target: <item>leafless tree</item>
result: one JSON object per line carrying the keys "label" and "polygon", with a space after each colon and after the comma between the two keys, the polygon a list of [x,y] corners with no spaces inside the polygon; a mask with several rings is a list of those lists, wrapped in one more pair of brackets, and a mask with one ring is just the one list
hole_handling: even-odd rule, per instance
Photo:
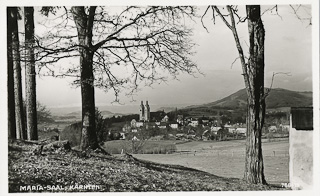
{"label": "leafless tree", "polygon": [[12,47],[12,27],[11,25],[12,21],[11,12],[9,8],[7,10],[7,59],[8,63],[7,68],[7,73],[8,79],[7,83],[8,89],[7,88],[8,98],[8,137],[11,138],[16,138],[15,113],[15,109],[14,82],[13,66]]}
{"label": "leafless tree", "polygon": [[[237,14],[238,8],[237,6],[232,6],[228,5],[226,8],[226,13],[222,13],[217,6],[208,6],[206,12],[211,8],[213,12],[214,20],[216,15],[221,18],[224,23],[231,31],[233,35],[239,55],[242,68],[242,74],[244,78],[246,90],[248,96],[247,103],[247,116],[246,125],[247,127],[245,167],[244,179],[250,183],[259,183],[266,184],[264,173],[264,169],[261,142],[261,137],[262,129],[264,124],[265,110],[264,79],[264,46],[265,32],[261,17],[261,13],[260,6],[256,5],[250,5],[246,6],[246,17],[242,18]],[[236,21],[236,17],[240,23],[241,22],[247,21],[249,34],[249,56],[246,60],[238,35]]]}
{"label": "leafless tree", "polygon": [[[161,7],[157,6],[147,7],[141,7],[133,6],[121,8],[113,7],[82,7],[62,8],[55,13],[61,13],[58,24],[53,26],[45,38],[38,40],[38,59],[42,62],[42,68],[47,69],[54,76],[74,76],[76,84],[81,87],[83,128],[82,132],[81,149],[97,148],[97,142],[94,122],[95,105],[94,98],[94,86],[108,91],[113,90],[117,101],[122,88],[130,89],[128,94],[131,95],[137,91],[139,84],[151,85],[155,82],[166,81],[165,73],[169,73],[174,79],[181,72],[193,74],[197,67],[188,57],[193,54],[191,49],[194,44],[190,41],[191,31],[184,23],[186,18],[194,16],[194,7]],[[76,65],[68,69],[62,70],[62,74],[56,74],[53,68],[48,66],[48,63],[54,63],[66,58],[73,58],[77,56],[80,60],[80,66]],[[54,8],[42,8],[44,14],[54,11]]]}
{"label": "leafless tree", "polygon": [[[259,5],[246,5],[246,13],[245,17],[241,17],[238,13],[238,6],[232,5],[227,5],[224,12],[220,11],[223,9],[213,5],[214,6],[208,6],[202,17],[203,18],[211,8],[212,12],[212,18],[215,23],[216,17],[220,17],[223,22],[231,31],[233,35],[239,55],[240,62],[242,67],[242,74],[244,78],[245,86],[248,98],[247,99],[247,117],[246,124],[247,128],[246,137],[246,145],[245,168],[244,178],[247,182],[257,184],[257,183],[266,184],[264,173],[264,168],[262,152],[261,139],[262,129],[264,125],[266,105],[265,100],[270,90],[269,88],[265,93],[264,82],[264,48],[265,32],[263,23],[261,17],[265,12],[261,13],[261,9]],[[248,57],[245,56],[242,48],[237,30],[237,24],[247,22],[248,26],[249,42],[249,52]],[[278,6],[274,6],[266,11],[273,11],[281,18],[278,12]],[[291,6],[292,9],[297,13],[297,7]],[[281,73],[275,73],[272,78],[272,82],[275,75]],[[205,29],[205,25],[202,23]]]}
{"label": "leafless tree", "polygon": [[11,45],[10,42],[8,46],[9,54],[12,50],[12,57],[9,61],[9,67],[10,65],[10,60],[12,59],[14,79],[14,90],[13,88],[14,94],[15,111],[16,131],[16,138],[19,139],[26,139],[26,133],[25,128],[23,107],[22,90],[21,76],[20,49],[19,39],[18,26],[18,19],[22,18],[19,14],[19,11],[17,7],[8,7],[7,11],[8,11],[9,18],[7,19],[11,22],[8,25],[8,30],[10,31],[11,39]]}
{"label": "leafless tree", "polygon": [[37,119],[37,113],[36,90],[36,74],[35,70],[34,47],[34,7],[24,7],[24,12],[25,34],[25,59],[26,69],[25,73],[26,103],[26,114],[27,140],[38,140]]}

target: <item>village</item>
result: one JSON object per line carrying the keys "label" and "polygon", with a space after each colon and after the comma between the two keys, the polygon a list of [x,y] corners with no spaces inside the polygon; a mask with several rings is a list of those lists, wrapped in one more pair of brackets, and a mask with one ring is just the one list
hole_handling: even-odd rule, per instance
{"label": "village", "polygon": [[[206,116],[196,117],[185,116],[177,112],[177,110],[167,114],[164,111],[150,112],[150,106],[147,100],[144,106],[143,101],[141,101],[139,119],[134,118],[129,122],[125,123],[120,131],[118,139],[125,140],[138,140],[142,139],[157,140],[169,139],[170,140],[183,140],[187,141],[192,140],[202,140],[200,141],[216,140],[220,141],[230,139],[243,139],[246,135],[246,124],[241,122],[224,122],[220,119],[220,115],[214,118]],[[265,137],[270,137],[271,134],[282,133],[281,136],[289,136],[286,134],[289,130],[289,125],[283,124],[279,124],[278,126],[274,125],[264,128],[263,135]],[[113,130],[109,130],[110,135]]]}

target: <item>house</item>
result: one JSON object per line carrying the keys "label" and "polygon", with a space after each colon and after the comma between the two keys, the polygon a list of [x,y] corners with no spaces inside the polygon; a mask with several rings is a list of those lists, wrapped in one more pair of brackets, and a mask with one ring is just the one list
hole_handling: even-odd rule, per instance
{"label": "house", "polygon": [[205,124],[209,123],[209,119],[204,119],[203,118],[202,123]]}
{"label": "house", "polygon": [[131,122],[131,127],[133,128],[137,127],[136,126],[137,121],[134,119],[132,119]]}
{"label": "house", "polygon": [[246,135],[246,128],[244,127],[239,127],[236,129],[237,133]]}
{"label": "house", "polygon": [[144,122],[136,122],[136,127],[139,128],[144,126]]}
{"label": "house", "polygon": [[160,122],[160,125],[159,123],[158,128],[162,129],[166,129],[167,127],[167,123],[165,122]]}
{"label": "house", "polygon": [[126,136],[125,138],[125,133],[120,133],[120,140],[125,140]]}
{"label": "house", "polygon": [[135,135],[132,139],[132,141],[140,141],[140,139],[138,139]]}
{"label": "house", "polygon": [[167,115],[160,121],[163,122],[168,122],[169,121],[169,117]]}
{"label": "house", "polygon": [[211,126],[211,131],[213,134],[217,134],[217,133],[221,128],[222,127]]}
{"label": "house", "polygon": [[123,132],[126,133],[130,132],[131,130],[131,125],[125,124],[122,129]]}
{"label": "house", "polygon": [[178,123],[172,123],[168,125],[170,126],[170,127],[174,129],[177,129],[178,127]]}
{"label": "house", "polygon": [[286,125],[280,124],[279,126],[282,132],[289,132],[290,126],[291,125]]}
{"label": "house", "polygon": [[146,129],[153,128],[155,128],[157,126],[155,122],[147,122],[146,124],[145,122],[146,128]]}
{"label": "house", "polygon": [[189,125],[192,119],[193,118],[185,118],[184,120],[184,124],[185,126]]}
{"label": "house", "polygon": [[237,132],[237,127],[230,127],[229,129],[228,127],[228,132],[234,134]]}
{"label": "house", "polygon": [[268,129],[269,132],[276,132],[277,131],[277,127],[273,125],[274,126],[269,126]]}
{"label": "house", "polygon": [[177,123],[183,125],[184,124],[183,115],[177,115]]}
{"label": "house", "polygon": [[202,123],[204,126],[209,126],[210,122],[209,119],[204,119],[203,118]]}
{"label": "house", "polygon": [[199,124],[198,120],[190,120],[192,121],[188,124],[194,127],[197,127]]}

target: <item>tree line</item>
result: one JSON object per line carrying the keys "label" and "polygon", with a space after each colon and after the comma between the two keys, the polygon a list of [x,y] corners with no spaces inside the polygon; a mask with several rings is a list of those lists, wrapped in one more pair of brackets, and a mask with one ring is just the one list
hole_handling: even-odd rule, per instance
{"label": "tree line", "polygon": [[[9,7],[7,10],[7,44],[8,74],[8,132],[9,138],[13,138],[31,140],[38,140],[37,123],[37,116],[36,85],[36,80],[34,50],[34,11],[33,7],[24,7],[23,11],[24,15],[24,52],[22,57],[20,45],[18,22],[22,17],[20,14],[20,9],[16,7]],[[22,61],[25,63],[25,90],[26,94],[25,99],[26,111],[24,114],[22,91],[21,66]],[[26,124],[24,119],[26,114]]]}

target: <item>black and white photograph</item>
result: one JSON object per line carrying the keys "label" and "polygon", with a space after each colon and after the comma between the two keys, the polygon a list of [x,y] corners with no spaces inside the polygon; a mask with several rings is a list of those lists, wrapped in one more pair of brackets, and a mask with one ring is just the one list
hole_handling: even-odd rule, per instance
{"label": "black and white photograph", "polygon": [[19,1],[1,1],[1,121],[2,138],[1,192],[5,194],[56,193],[89,193],[128,194],[139,191],[143,194],[159,193],[218,194],[222,192],[248,194],[268,193],[272,194],[319,195],[319,0],[243,1],[162,1],[94,1]]}

